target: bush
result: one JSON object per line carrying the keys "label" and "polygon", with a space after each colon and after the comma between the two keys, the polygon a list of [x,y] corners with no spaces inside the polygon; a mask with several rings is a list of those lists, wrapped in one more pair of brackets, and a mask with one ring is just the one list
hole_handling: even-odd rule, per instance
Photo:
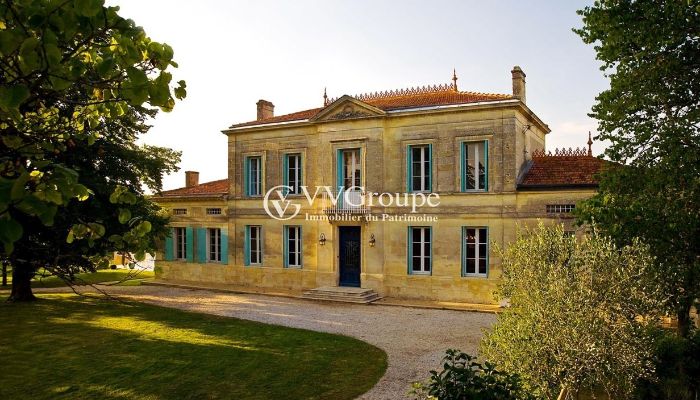
{"label": "bush", "polygon": [[533,400],[537,397],[525,392],[518,376],[496,370],[488,361],[483,364],[477,363],[476,358],[453,349],[447,351],[442,372],[430,371],[431,377],[427,383],[414,383],[412,393],[417,400],[433,399],[446,400]]}
{"label": "bush", "polygon": [[696,330],[689,338],[684,338],[668,332],[663,332],[657,342],[655,350],[656,359],[655,368],[655,380],[642,380],[638,388],[637,393],[637,399],[660,400],[696,400],[700,395],[700,355],[700,330]]}

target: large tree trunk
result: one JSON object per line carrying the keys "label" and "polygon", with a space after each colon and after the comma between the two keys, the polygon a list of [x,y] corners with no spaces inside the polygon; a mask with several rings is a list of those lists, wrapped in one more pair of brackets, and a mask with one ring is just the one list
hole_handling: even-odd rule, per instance
{"label": "large tree trunk", "polygon": [[2,264],[2,286],[7,286],[7,263],[3,261]]}
{"label": "large tree trunk", "polygon": [[690,316],[690,311],[692,307],[693,303],[693,299],[687,298],[689,299],[682,299],[680,304],[677,310],[677,316],[678,332],[679,336],[686,338],[689,336],[690,328],[692,322]]}
{"label": "large tree trunk", "polygon": [[12,276],[12,287],[10,296],[8,301],[19,302],[28,301],[32,301],[36,299],[32,292],[31,285],[31,280],[34,275],[34,270],[32,265],[21,263],[13,263]]}

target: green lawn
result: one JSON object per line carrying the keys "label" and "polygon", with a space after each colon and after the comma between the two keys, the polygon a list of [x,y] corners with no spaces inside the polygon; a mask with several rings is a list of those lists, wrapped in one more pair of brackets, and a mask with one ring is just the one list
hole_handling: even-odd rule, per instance
{"label": "green lawn", "polygon": [[[93,273],[81,273],[76,275],[76,285],[83,285],[107,282],[121,281],[128,278],[128,279],[118,285],[139,285],[142,279],[153,278],[154,274],[153,271],[141,271],[122,269],[117,270],[99,270]],[[49,288],[67,286],[64,282],[55,276],[48,276],[44,277],[38,276],[32,281],[32,288]],[[12,280],[11,271],[8,272],[8,287],[4,288],[9,290]],[[4,289],[0,285],[0,290]]]}
{"label": "green lawn", "polygon": [[124,303],[97,298],[63,294],[42,294],[37,302],[25,304],[0,303],[0,399],[330,399],[352,399],[370,389],[384,373],[387,364],[385,352],[375,347],[352,338],[188,312],[137,303]]}

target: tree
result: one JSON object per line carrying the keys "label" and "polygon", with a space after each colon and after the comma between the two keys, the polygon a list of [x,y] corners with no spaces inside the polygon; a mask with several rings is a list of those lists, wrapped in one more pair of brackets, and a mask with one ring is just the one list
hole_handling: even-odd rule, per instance
{"label": "tree", "polygon": [[176,67],[171,46],[152,41],[133,21],[118,16],[118,7],[104,7],[102,0],[74,0],[64,1],[28,0],[0,3],[0,107],[0,241],[4,246],[4,257],[12,263],[13,281],[11,300],[32,300],[30,280],[39,268],[45,268],[67,279],[78,269],[94,269],[112,250],[140,253],[154,249],[156,241],[166,234],[167,217],[145,197],[144,186],[155,191],[161,190],[163,173],[175,170],[179,154],[168,149],[136,145],[137,136],[148,131],[147,120],[155,115],[158,109],[170,112],[176,99],[185,97],[185,81],[171,87],[172,76],[166,69]]}
{"label": "tree", "polygon": [[606,169],[602,175],[598,194],[577,207],[578,223],[593,223],[619,246],[630,244],[638,237],[648,245],[655,257],[659,280],[669,297],[668,308],[677,316],[680,334],[687,337],[690,327],[689,310],[700,295],[700,1],[624,0],[602,0],[578,12],[583,18],[583,27],[575,30],[587,44],[594,44],[598,60],[603,62],[602,69],[610,79],[610,88],[599,95],[590,115],[599,121],[599,138],[611,143],[604,155],[622,167]]}
{"label": "tree", "polygon": [[541,224],[535,229],[520,230],[517,239],[504,250],[498,249],[503,268],[503,279],[499,287],[500,297],[509,299],[511,305],[499,314],[493,330],[485,335],[481,347],[482,356],[494,363],[498,369],[519,375],[528,388],[545,398],[573,399],[577,393],[603,391],[618,399],[630,398],[638,379],[653,375],[653,347],[650,327],[657,323],[656,313],[662,300],[651,265],[653,261],[646,246],[638,243],[618,249],[610,239],[594,234],[579,241],[574,237],[565,237],[562,226],[548,227]]}

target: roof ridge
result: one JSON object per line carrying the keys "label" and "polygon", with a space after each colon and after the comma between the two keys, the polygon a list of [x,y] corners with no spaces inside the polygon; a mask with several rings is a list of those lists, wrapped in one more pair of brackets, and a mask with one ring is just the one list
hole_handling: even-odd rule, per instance
{"label": "roof ridge", "polygon": [[[439,84],[427,85],[405,88],[371,92],[350,96],[361,101],[366,101],[381,100],[393,98],[436,93],[447,93],[468,94],[499,97],[506,98],[511,95],[501,94],[470,91],[458,91],[455,83],[448,83],[446,84]],[[327,99],[327,103],[330,104],[339,99],[339,97]]]}

